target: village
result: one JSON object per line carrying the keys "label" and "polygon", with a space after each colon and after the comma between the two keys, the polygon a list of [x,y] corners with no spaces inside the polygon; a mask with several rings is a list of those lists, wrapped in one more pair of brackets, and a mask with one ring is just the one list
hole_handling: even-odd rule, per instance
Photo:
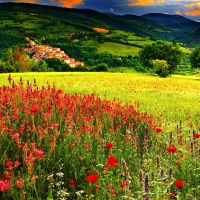
{"label": "village", "polygon": [[31,54],[33,54],[32,59],[34,59],[38,62],[44,59],[55,58],[63,60],[66,63],[72,68],[78,67],[76,66],[83,67],[84,65],[84,63],[79,61],[75,61],[75,59],[71,58],[63,51],[59,48],[54,48],[50,46],[46,45],[39,45],[28,37],[24,38],[28,41],[27,45],[31,47],[22,48],[24,49],[22,50]]}

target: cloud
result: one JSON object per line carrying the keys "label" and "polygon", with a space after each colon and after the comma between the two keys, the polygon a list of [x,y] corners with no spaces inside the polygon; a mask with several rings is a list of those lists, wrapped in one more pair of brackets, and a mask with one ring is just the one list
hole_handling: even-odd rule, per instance
{"label": "cloud", "polygon": [[175,13],[178,15],[182,15],[182,12],[179,10],[178,9]]}
{"label": "cloud", "polygon": [[61,4],[63,7],[67,7],[70,8],[84,3],[83,0],[49,0],[52,2]]}
{"label": "cloud", "polygon": [[192,3],[190,4],[186,4],[184,7],[187,9],[189,9],[189,11],[187,11],[186,10],[185,15],[194,16],[199,16],[200,14],[200,3],[195,3],[197,4]]}
{"label": "cloud", "polygon": [[167,0],[133,0],[127,4],[130,6],[137,6],[152,5],[162,3],[163,3]]}

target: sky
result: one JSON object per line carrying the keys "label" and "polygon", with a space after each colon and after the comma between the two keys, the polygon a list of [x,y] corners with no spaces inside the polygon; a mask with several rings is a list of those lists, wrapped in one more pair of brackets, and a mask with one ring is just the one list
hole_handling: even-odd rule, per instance
{"label": "sky", "polygon": [[174,15],[181,15],[189,19],[195,20],[200,22],[200,0],[0,0],[0,2],[21,2],[41,4],[46,5],[50,5],[62,7],[73,8],[87,8],[99,11],[100,12],[108,12],[121,15],[128,14],[138,15],[138,16],[149,13],[161,13]]}

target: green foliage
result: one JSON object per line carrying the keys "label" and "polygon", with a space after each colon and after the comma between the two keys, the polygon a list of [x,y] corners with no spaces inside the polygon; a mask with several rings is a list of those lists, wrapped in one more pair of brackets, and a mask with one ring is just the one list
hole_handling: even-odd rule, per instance
{"label": "green foliage", "polygon": [[51,68],[56,72],[58,72],[67,71],[67,70],[69,66],[61,60],[57,58],[48,58],[50,59],[46,59],[45,61],[47,64],[49,68]]}
{"label": "green foliage", "polygon": [[151,61],[154,69],[154,72],[160,76],[161,77],[167,77],[169,74],[169,66],[166,60],[162,60],[156,59],[157,60],[153,60]]}
{"label": "green foliage", "polygon": [[101,63],[99,64],[95,67],[95,71],[100,72],[107,72],[108,70],[108,65],[105,63]]}
{"label": "green foliage", "polygon": [[200,68],[200,46],[197,46],[191,54],[190,57],[191,67],[194,68]]}
{"label": "green foliage", "polygon": [[173,48],[172,44],[162,41],[156,41],[156,42],[146,46],[146,47],[139,52],[139,54],[141,61],[145,67],[150,69],[153,68],[152,62],[150,61],[158,59],[161,60],[166,60],[169,66],[169,74],[172,74],[178,66],[180,63],[183,56],[183,54],[180,50],[178,46],[174,47]]}

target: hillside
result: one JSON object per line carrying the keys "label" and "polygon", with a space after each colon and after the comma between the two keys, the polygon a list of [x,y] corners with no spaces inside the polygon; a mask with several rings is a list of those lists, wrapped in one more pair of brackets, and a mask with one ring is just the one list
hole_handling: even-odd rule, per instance
{"label": "hillside", "polygon": [[[62,20],[67,20],[67,22],[75,22],[75,25],[82,25],[89,28],[96,26],[97,27],[106,28],[112,30],[116,30],[116,29],[134,33],[135,34],[152,38],[154,40],[158,39],[171,41],[175,40],[189,44],[194,46],[200,44],[200,43],[195,43],[193,39],[190,41],[183,39],[189,34],[196,31],[199,27],[199,23],[193,21],[186,18],[182,16],[176,15],[169,15],[157,13],[152,13],[145,15],[141,16],[131,15],[120,15],[105,13],[103,13],[88,9],[73,9],[33,4],[23,3],[1,3],[0,9],[0,13],[5,12],[13,13],[20,12],[28,14],[29,13],[47,17],[51,17]],[[174,23],[178,26],[173,27]],[[195,40],[198,41],[198,39]]]}
{"label": "hillside", "polygon": [[[23,38],[28,37],[37,43],[59,48],[72,58],[83,62],[88,66],[93,66],[99,63],[107,63],[111,66],[136,66],[136,61],[134,58],[145,45],[150,44],[157,39],[160,39],[168,41],[178,40],[183,38],[186,44],[192,44],[200,41],[198,40],[194,40],[194,37],[198,38],[198,34],[195,34],[192,40],[187,35],[192,33],[188,31],[187,25],[183,27],[180,23],[178,27],[169,26],[165,26],[159,23],[140,16],[132,15],[116,15],[98,12],[93,10],[85,9],[73,9],[24,3],[1,3],[0,6],[0,51],[0,58],[8,48],[18,46],[23,47],[27,41]],[[195,32],[199,24],[197,23],[190,22],[189,26],[193,27],[191,30]],[[106,33],[95,31],[94,27],[105,29]],[[184,39],[182,34],[184,31]]]}
{"label": "hillside", "polygon": [[143,15],[140,17],[143,17],[147,19],[155,21],[163,25],[182,24],[183,23],[195,22],[192,20],[191,20],[179,15],[171,15],[160,13],[150,13],[148,14]]}

